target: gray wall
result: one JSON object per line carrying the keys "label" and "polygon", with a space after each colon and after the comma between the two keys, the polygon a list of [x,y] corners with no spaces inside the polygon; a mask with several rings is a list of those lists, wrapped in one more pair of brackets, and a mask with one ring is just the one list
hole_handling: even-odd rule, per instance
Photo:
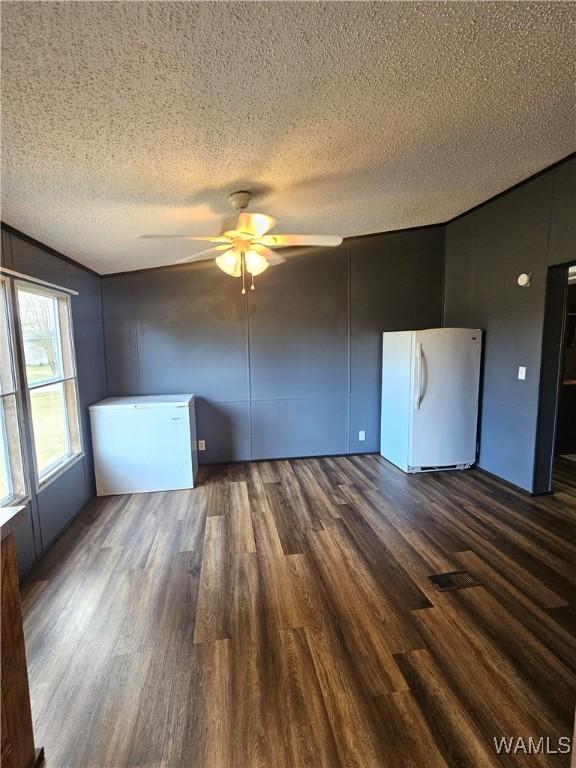
{"label": "gray wall", "polygon": [[[48,250],[17,236],[8,230],[2,229],[2,265],[30,276],[39,278],[78,291],[80,295],[71,297],[83,436],[84,458],[66,470],[63,474],[37,493],[33,477],[28,478],[31,495],[25,521],[16,531],[18,561],[20,573],[24,573],[42,554],[95,493],[87,405],[106,396],[105,364],[101,302],[101,277],[59,257]],[[31,450],[29,436],[26,437],[27,448]]]}
{"label": "gray wall", "polygon": [[[576,260],[576,158],[570,159],[447,225],[445,253],[445,324],[479,327],[485,330],[484,370],[481,409],[479,466],[529,491],[533,489],[534,464],[546,281],[548,266]],[[532,272],[532,286],[526,290],[517,286],[516,279],[521,272]],[[517,370],[520,365],[528,367],[526,381],[517,380]]]}
{"label": "gray wall", "polygon": [[[204,462],[377,451],[379,444],[380,333],[385,330],[432,327],[441,324],[443,265],[443,227],[430,228],[352,239],[338,248],[299,254],[257,278],[257,290],[241,296],[239,282],[224,275],[209,262],[103,278],[103,297],[109,394],[113,395],[194,392],[197,396],[198,439],[206,439],[207,450],[200,458]],[[358,441],[358,431],[366,430],[366,442]]]}

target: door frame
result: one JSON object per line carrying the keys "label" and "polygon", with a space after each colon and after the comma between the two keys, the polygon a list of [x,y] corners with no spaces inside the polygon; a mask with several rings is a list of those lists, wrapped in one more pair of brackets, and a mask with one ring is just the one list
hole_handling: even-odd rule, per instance
{"label": "door frame", "polygon": [[553,474],[560,394],[562,382],[568,284],[568,269],[576,263],[571,261],[566,263],[548,267],[547,274],[541,362],[535,456],[533,482],[533,495],[553,493]]}

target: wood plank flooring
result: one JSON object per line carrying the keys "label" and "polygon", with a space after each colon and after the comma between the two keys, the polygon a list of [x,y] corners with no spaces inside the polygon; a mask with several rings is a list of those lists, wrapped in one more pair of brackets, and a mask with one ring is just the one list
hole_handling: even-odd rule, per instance
{"label": "wood plank flooring", "polygon": [[[576,695],[576,466],[559,462],[555,495],[533,499],[475,471],[407,476],[377,456],[362,456],[265,462],[203,468],[196,490],[98,499],[83,513],[24,583],[23,598],[36,742],[45,746],[48,768],[108,768],[119,766],[170,768],[469,768],[499,766],[569,766],[568,754],[497,755],[492,737],[547,739],[551,750],[572,733]],[[481,586],[439,593],[428,579],[431,574],[469,569]]]}

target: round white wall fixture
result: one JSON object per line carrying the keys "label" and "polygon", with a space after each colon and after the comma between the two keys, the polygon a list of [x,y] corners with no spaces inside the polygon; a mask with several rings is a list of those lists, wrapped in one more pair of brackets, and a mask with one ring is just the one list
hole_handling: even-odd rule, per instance
{"label": "round white wall fixture", "polygon": [[522,273],[517,277],[517,282],[519,286],[525,288],[530,286],[531,282],[531,273]]}

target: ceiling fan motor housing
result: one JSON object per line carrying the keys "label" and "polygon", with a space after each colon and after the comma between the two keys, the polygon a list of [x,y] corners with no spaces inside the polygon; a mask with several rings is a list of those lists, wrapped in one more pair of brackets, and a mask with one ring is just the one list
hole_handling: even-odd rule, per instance
{"label": "ceiling fan motor housing", "polygon": [[242,211],[246,209],[251,199],[251,193],[248,191],[238,191],[232,193],[228,196],[228,200],[231,205],[234,209],[238,211]]}

